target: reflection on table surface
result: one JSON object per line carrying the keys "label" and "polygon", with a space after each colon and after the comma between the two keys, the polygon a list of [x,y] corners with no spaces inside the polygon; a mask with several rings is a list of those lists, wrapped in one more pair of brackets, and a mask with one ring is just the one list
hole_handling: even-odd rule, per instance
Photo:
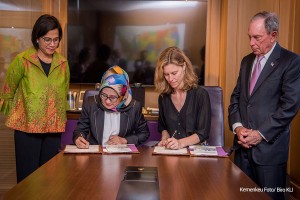
{"label": "reflection on table surface", "polygon": [[269,199],[266,193],[258,192],[243,192],[239,190],[242,188],[255,188],[259,187],[236,166],[233,164],[229,158],[216,158],[200,157],[152,155],[153,148],[147,147],[139,147],[140,154],[115,154],[111,155],[93,154],[66,154],[60,153],[21,182],[5,194],[6,199],[77,199],[115,199],[119,188],[120,183],[124,175],[125,166],[150,166],[158,168],[160,195],[160,199],[247,199]]}

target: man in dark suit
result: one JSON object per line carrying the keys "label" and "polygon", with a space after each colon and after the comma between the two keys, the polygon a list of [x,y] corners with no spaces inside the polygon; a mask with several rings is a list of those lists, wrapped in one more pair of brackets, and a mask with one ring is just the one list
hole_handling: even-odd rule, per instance
{"label": "man in dark suit", "polygon": [[[290,125],[292,120],[299,110],[300,104],[300,57],[294,53],[282,48],[277,42],[278,30],[279,24],[277,16],[273,13],[266,12],[262,12],[255,15],[250,22],[248,32],[252,53],[243,58],[237,83],[231,96],[231,101],[228,109],[229,117],[229,125],[235,134],[234,140],[235,156],[235,163],[266,192],[268,192],[273,199],[284,199],[284,193],[280,192],[280,188],[286,188],[286,171],[289,147],[290,129]],[[255,78],[258,77],[255,83]]]}

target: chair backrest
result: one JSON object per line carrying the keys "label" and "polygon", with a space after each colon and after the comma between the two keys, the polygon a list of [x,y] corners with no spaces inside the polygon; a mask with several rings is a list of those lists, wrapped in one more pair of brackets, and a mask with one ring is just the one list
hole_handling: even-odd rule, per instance
{"label": "chair backrest", "polygon": [[86,90],[84,94],[83,101],[86,101],[89,96],[92,96],[100,94],[99,93],[99,91],[97,90]]}
{"label": "chair backrest", "polygon": [[142,107],[146,106],[145,105],[145,88],[143,87],[131,87],[132,93],[132,98],[140,102]]}
{"label": "chair backrest", "polygon": [[211,108],[211,127],[210,131],[209,138],[207,141],[208,145],[215,146],[224,146],[224,118],[223,99],[222,88],[218,86],[200,86],[203,87],[208,93],[210,98]]}

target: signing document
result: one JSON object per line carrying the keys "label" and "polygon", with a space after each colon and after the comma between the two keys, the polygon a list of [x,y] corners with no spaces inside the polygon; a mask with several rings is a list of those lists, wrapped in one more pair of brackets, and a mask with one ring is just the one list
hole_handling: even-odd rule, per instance
{"label": "signing document", "polygon": [[139,153],[139,152],[135,145],[133,144],[122,144],[120,145],[107,145],[103,146],[103,152],[106,153]]}
{"label": "signing document", "polygon": [[89,145],[89,148],[79,149],[81,148],[79,148],[75,145],[66,145],[66,149],[65,147],[64,153],[101,153],[99,149],[99,145]]}
{"label": "signing document", "polygon": [[189,148],[191,156],[214,156],[221,157],[225,157],[229,156],[227,154],[221,146],[213,146],[195,145],[190,145]]}
{"label": "signing document", "polygon": [[166,148],[163,146],[155,146],[153,153],[154,154],[159,154],[174,155],[189,155],[187,148],[177,149],[175,150]]}

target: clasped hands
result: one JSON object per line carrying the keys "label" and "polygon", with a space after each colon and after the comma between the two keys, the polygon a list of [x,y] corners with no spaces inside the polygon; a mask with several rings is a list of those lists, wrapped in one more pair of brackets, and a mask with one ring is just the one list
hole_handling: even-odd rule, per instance
{"label": "clasped hands", "polygon": [[[112,135],[108,138],[110,139],[106,142],[106,144],[111,145],[127,144],[127,140],[124,138],[120,137],[117,135]],[[89,148],[89,143],[84,137],[80,136],[75,140],[75,143],[77,147],[82,149],[87,148]]]}
{"label": "clasped hands", "polygon": [[259,132],[256,130],[248,129],[244,127],[240,126],[241,127],[237,127],[235,130],[236,133],[238,138],[238,144],[239,144],[245,148],[249,148],[248,149],[254,146],[255,146],[260,143],[263,139]]}

